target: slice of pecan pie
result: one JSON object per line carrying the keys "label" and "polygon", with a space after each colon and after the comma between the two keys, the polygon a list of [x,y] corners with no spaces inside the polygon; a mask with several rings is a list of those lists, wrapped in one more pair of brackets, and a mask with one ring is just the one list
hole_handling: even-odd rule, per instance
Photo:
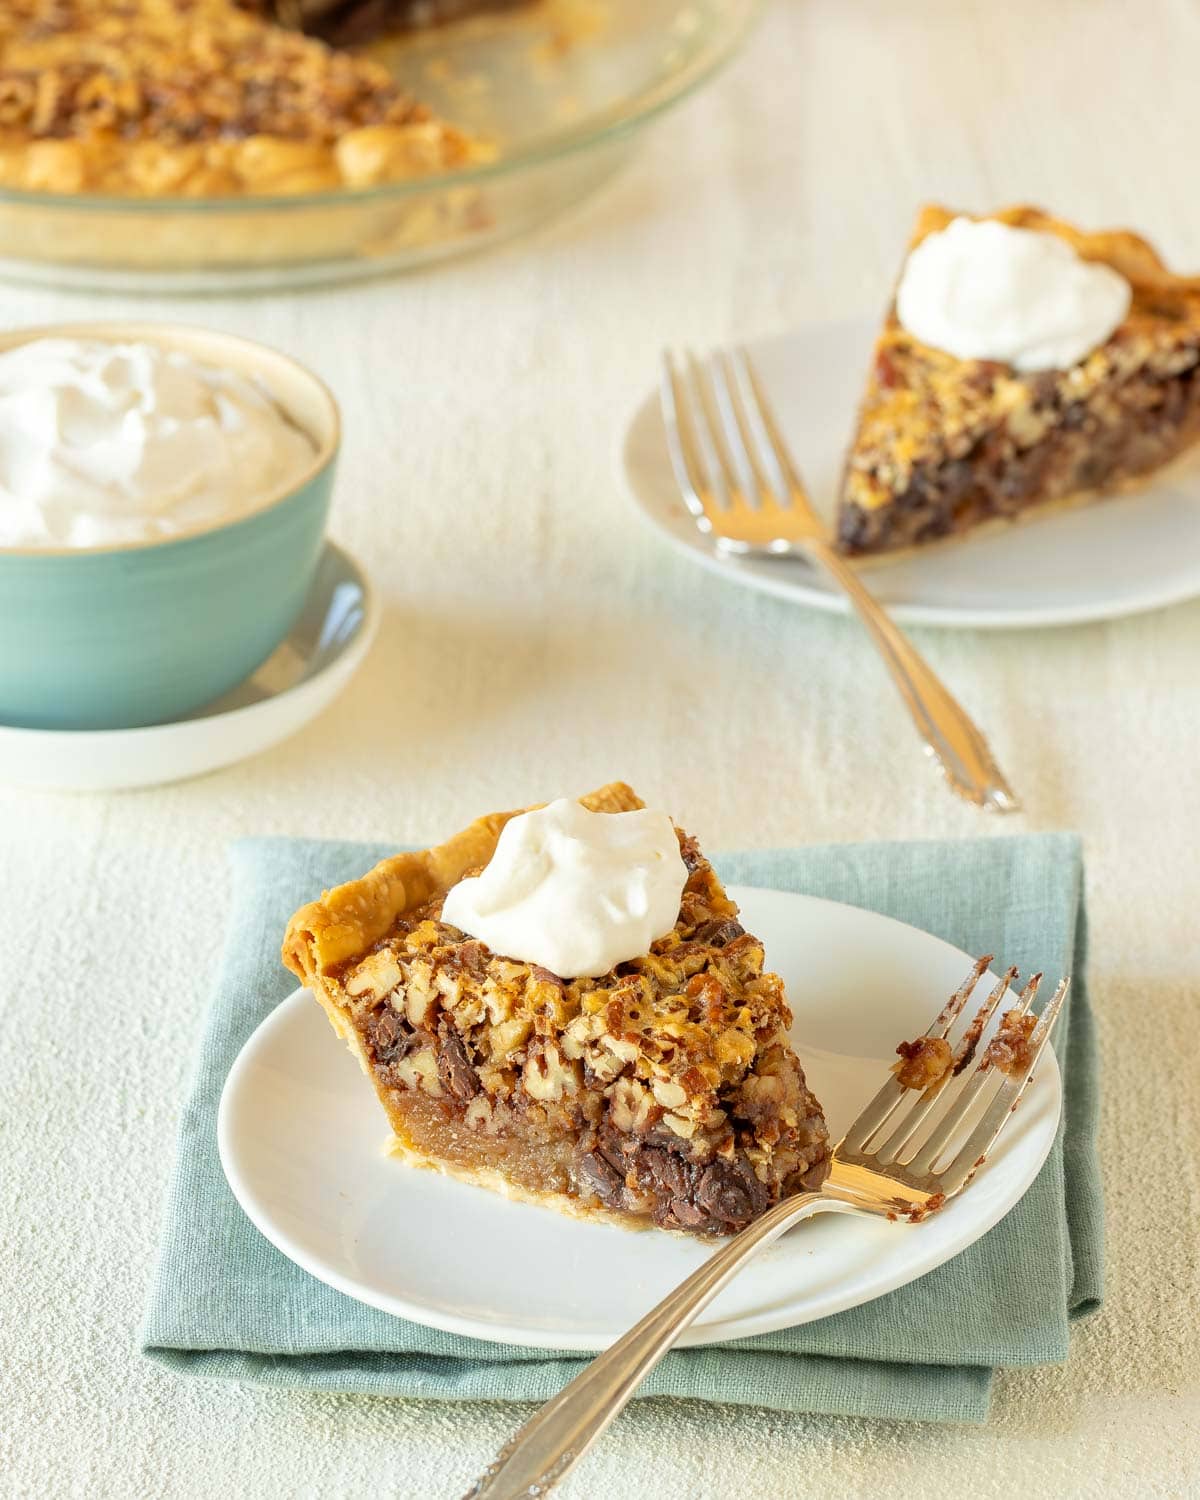
{"label": "slice of pecan pie", "polygon": [[[1200,439],[1200,279],[1172,275],[1146,240],[1126,231],[1083,232],[1037,209],[1017,206],[984,217],[1012,227],[1053,235],[1068,243],[1083,261],[1105,264],[1129,281],[1129,312],[1104,341],[1070,366],[1023,373],[998,360],[964,359],[916,339],[900,322],[894,302],[876,343],[867,386],[845,471],[837,521],[838,546],[851,555],[886,553],[960,535],[991,522],[1011,521],[1053,506],[1082,502],[1143,481]],[[919,216],[909,251],[948,227],[956,216],[941,207],[926,207]]]}
{"label": "slice of pecan pie", "polygon": [[[292,918],[283,947],[284,961],[318,999],[374,1084],[403,1155],[463,1179],[570,1212],[705,1234],[737,1231],[781,1196],[822,1181],[828,1166],[827,1127],[787,1036],[791,1018],[780,977],[765,971],[762,944],[740,926],[737,910],[692,838],[675,830],[686,874],[676,925],[644,953],[595,978],[574,978],[504,956],[440,920],[448,890],[490,862],[510,813],[482,818],[440,848],[388,858],[361,879],[327,892]],[[618,814],[643,807],[629,787],[615,783],[579,800],[589,811]]]}

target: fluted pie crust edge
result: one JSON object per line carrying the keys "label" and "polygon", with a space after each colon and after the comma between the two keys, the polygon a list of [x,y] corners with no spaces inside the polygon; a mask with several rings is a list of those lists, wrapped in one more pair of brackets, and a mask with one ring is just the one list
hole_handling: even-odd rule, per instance
{"label": "fluted pie crust edge", "polygon": [[[446,894],[468,871],[489,863],[504,825],[514,817],[533,809],[524,808],[482,816],[442,844],[423,851],[399,853],[380,862],[367,875],[324,892],[320,899],[301,908],[290,921],[283,945],[284,963],[306,982],[365,954],[404,914]],[[578,799],[589,811],[615,813],[640,809],[644,804],[626,783],[611,783]]]}

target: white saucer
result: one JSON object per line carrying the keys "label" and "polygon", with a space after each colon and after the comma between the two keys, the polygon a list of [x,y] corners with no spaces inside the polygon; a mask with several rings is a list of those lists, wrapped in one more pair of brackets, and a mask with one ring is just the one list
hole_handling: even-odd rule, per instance
{"label": "white saucer", "polygon": [[[1200,596],[1200,462],[1173,468],[1148,489],[893,562],[872,565],[866,576],[872,590],[897,620],[911,624],[987,628],[1024,628],[1065,625],[1130,615]],[[818,507],[831,516],[845,452],[864,382],[876,324],[856,322],[809,326],[784,337],[749,345],[785,434]],[[698,562],[734,582],[826,611],[849,612],[843,596],[803,562],[785,559],[742,560],[718,557],[698,531],[679,497],[671,471],[655,391],[641,403],[625,436],[621,458],[624,474],[639,510],[665,539]]]}
{"label": "white saucer", "polygon": [[185,719],[167,724],[127,730],[83,731],[37,730],[0,725],[0,780],[40,790],[71,791],[107,791],[162,784],[202,774],[250,757],[278,743],[320,713],[351,679],[366,654],[378,624],[378,607],[364,571],[346,551],[327,541],[304,609],[286,639],[258,670],[236,688]]}
{"label": "white saucer", "polygon": [[[387,1121],[359,1066],[306,991],[300,990],[279,1005],[248,1040],[229,1074],[220,1103],[217,1141],[226,1178],[248,1217],[271,1243],[317,1279],[375,1308],[446,1331],[543,1348],[595,1350],[612,1342],[711,1253],[711,1245],[656,1230],[640,1232],[573,1219],[414,1167],[386,1154]],[[971,968],[969,957],[934,936],[868,911],[792,893],[735,887],[747,926],[764,940],[770,966],[783,974],[796,1020],[795,1040],[835,1139],[881,1084],[898,1040],[916,1035]],[[809,1221],[759,1255],[703,1314],[681,1342],[695,1345],[793,1326],[871,1300],[924,1274],[970,1245],[1010,1210],[1034,1180],[1054,1140],[1061,1104],[1061,1075],[1049,1051],[1002,1141],[964,1195],[917,1227],[827,1214]]]}

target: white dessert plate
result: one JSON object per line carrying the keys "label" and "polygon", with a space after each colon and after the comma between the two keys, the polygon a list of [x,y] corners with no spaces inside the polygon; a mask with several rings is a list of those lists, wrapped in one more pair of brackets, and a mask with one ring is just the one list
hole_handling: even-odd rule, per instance
{"label": "white dessert plate", "polygon": [[[573,1219],[405,1164],[386,1152],[389,1130],[373,1090],[315,1002],[301,989],[279,1005],[247,1042],[229,1074],[220,1105],[218,1139],[224,1172],[242,1208],[269,1241],[315,1278],[371,1306],[448,1332],[542,1348],[596,1350],[611,1343],[712,1252],[707,1243],[656,1230],[636,1231]],[[784,975],[795,1014],[797,1047],[836,1139],[879,1086],[898,1041],[917,1034],[970,969],[971,958],[934,936],[868,911],[797,894],[735,887],[747,926],[763,938],[770,965]],[[1001,1143],[964,1195],[917,1227],[827,1214],[810,1220],[761,1253],[701,1316],[682,1341],[693,1346],[797,1325],[870,1300],[922,1275],[970,1245],[1012,1208],[1036,1176],[1054,1140],[1062,1098],[1058,1066],[1049,1053]]]}
{"label": "white dessert plate", "polygon": [[287,638],[250,677],[223,696],[179,721],[135,729],[94,731],[39,730],[0,725],[0,781],[40,790],[83,792],[120,790],[169,783],[209,772],[257,754],[285,739],[327,707],[353,676],[368,651],[378,623],[378,608],[365,573],[348,552],[327,541],[305,606]]}
{"label": "white dessert plate", "polygon": [[[1122,617],[1200,596],[1200,461],[1177,464],[1145,489],[1082,508],[1053,514],[995,533],[938,546],[921,555],[872,563],[866,575],[870,588],[898,621],[919,625],[986,628],[1030,628],[1066,625]],[[832,518],[840,473],[866,376],[876,322],[813,324],[784,337],[748,344],[784,432],[818,509]],[[823,610],[848,613],[845,597],[804,562],[787,558],[743,560],[719,557],[697,531],[674,483],[655,390],[640,404],[624,436],[619,462],[638,510],[668,542],[700,564],[737,583]]]}

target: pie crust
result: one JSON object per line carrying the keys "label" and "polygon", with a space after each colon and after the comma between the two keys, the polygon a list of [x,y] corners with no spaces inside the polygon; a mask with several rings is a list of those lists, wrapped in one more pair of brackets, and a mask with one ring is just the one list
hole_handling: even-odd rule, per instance
{"label": "pie crust", "polygon": [[[779,977],[763,970],[763,947],[737,921],[737,911],[693,839],[677,830],[688,874],[676,927],[645,954],[596,979],[572,979],[499,955],[440,920],[442,899],[459,878],[488,864],[510,812],[484,817],[438,848],[396,855],[295,913],[283,942],[283,961],[312,992],[373,1083],[403,1155],[465,1180],[578,1214],[709,1235],[733,1232],[790,1192],[819,1184],[828,1170],[828,1130],[787,1037],[791,1019]],[[616,782],[579,800],[593,812],[618,813],[643,806],[629,787]]]}
{"label": "pie crust", "polygon": [[[1034,207],[1013,207],[982,217],[1063,237],[1083,258],[1109,264],[1131,282],[1131,311],[1107,341],[1070,368],[1022,374],[1000,361],[964,360],[919,342],[900,325],[893,304],[877,341],[843,480],[837,526],[839,548],[850,555],[891,554],[1091,500],[1144,482],[1200,440],[1200,278],[1173,275],[1146,241],[1127,231],[1084,232]],[[932,205],[920,213],[909,250],[958,215]]]}

